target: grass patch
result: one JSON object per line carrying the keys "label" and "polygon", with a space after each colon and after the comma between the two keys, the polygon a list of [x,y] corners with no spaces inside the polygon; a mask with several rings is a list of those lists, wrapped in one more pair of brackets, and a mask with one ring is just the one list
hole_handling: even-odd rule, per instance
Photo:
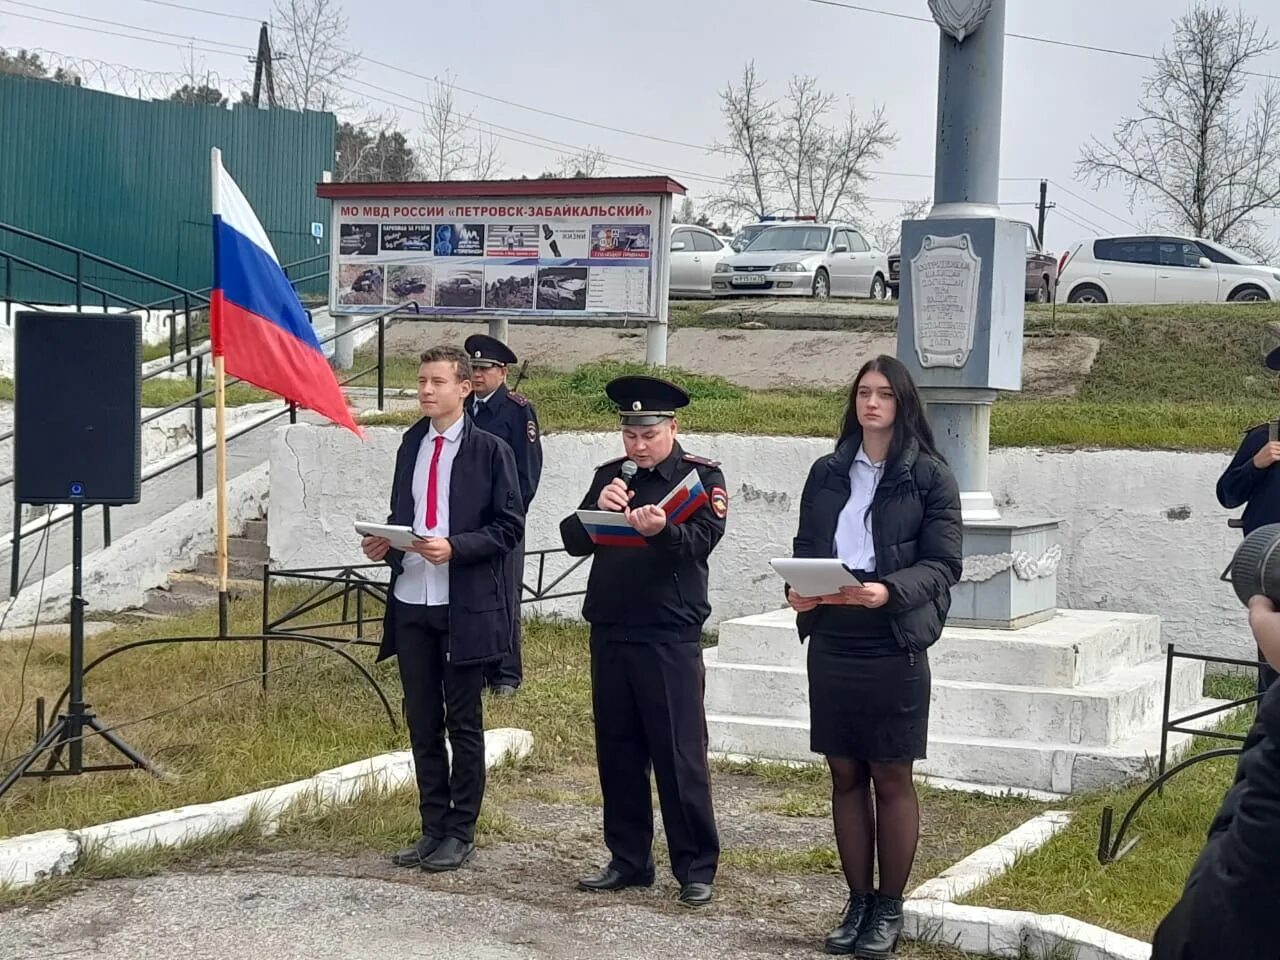
{"label": "grass patch", "polygon": [[[405,733],[391,731],[374,693],[341,659],[309,647],[274,644],[269,688],[263,693],[257,681],[259,646],[254,642],[223,641],[148,647],[115,657],[90,673],[86,685],[97,713],[112,725],[125,725],[120,733],[172,775],[167,783],[140,772],[101,773],[49,781],[23,780],[0,801],[0,838],[56,827],[75,828],[193,803],[206,802],[308,777],[321,770],[405,746]],[[525,668],[539,678],[515,699],[486,701],[486,726],[532,729],[537,745],[524,770],[548,769],[557,764],[594,764],[585,626],[555,621],[528,621],[525,627]],[[42,694],[50,705],[67,680],[66,640],[40,639],[33,646],[26,666],[25,697],[19,679],[27,644],[21,641],[0,645],[0,736],[17,715],[13,733],[0,755],[9,762],[28,747],[34,724],[34,698]],[[126,641],[167,636],[209,636],[216,633],[216,612],[212,609],[171,621],[126,625],[85,641],[87,659]],[[250,595],[231,604],[232,632],[246,633],[260,629],[261,599]],[[399,684],[394,662],[374,665],[372,648],[353,648],[353,653],[372,670],[394,705],[399,703]],[[85,741],[86,763],[116,760],[96,737]],[[300,599],[302,592],[285,590],[272,603],[277,614]],[[369,843],[382,835],[362,817],[360,832]],[[309,615],[313,623],[334,618],[335,610],[322,608]],[[415,818],[416,803],[386,800],[387,809],[403,806]],[[234,683],[211,697],[188,703],[210,689]],[[159,711],[171,711],[151,721],[132,722]]]}
{"label": "grass patch", "polygon": [[[991,435],[993,446],[1234,451],[1244,427],[1273,416],[1277,405],[1276,378],[1261,367],[1265,324],[1280,321],[1280,304],[1199,304],[1195,305],[1075,306],[1027,306],[1026,331],[1032,336],[1083,335],[1102,341],[1095,364],[1074,398],[1048,398],[1014,394],[1002,395],[993,409]],[[845,390],[748,390],[718,379],[671,368],[666,372],[689,388],[693,401],[680,420],[688,431],[833,437],[844,409]],[[614,375],[642,370],[642,366],[598,362],[564,375],[533,366],[519,388],[534,400],[545,431],[616,430],[616,416],[602,394],[604,383]],[[683,302],[672,305],[672,326],[725,325],[705,315],[715,302]],[[418,366],[413,358],[388,358],[387,385],[413,388]],[[375,417],[371,423],[404,426],[418,418],[415,411]]]}
{"label": "grass patch", "polygon": [[816,847],[802,850],[775,848],[763,848],[735,846],[722,851],[720,862],[723,866],[758,873],[786,875],[808,875],[840,872],[840,862],[834,847]]}
{"label": "grass patch", "polygon": [[[1185,771],[1167,785],[1163,797],[1155,796],[1145,804],[1126,837],[1140,836],[1139,844],[1118,862],[1103,867],[1097,860],[1098,831],[1103,807],[1110,804],[1116,812],[1116,826],[1144,786],[1140,785],[1083,799],[1071,824],[1037,852],[1020,860],[1008,873],[970,895],[964,902],[1000,908],[1066,915],[1146,940],[1180,895],[1192,865],[1204,846],[1207,830],[1235,773],[1236,757],[1208,760]],[[1236,678],[1214,680],[1214,695],[1236,698],[1252,693],[1252,680]],[[1229,719],[1222,729],[1242,733],[1252,723],[1253,711],[1249,708]],[[1199,752],[1232,744],[1198,737],[1192,749]]]}

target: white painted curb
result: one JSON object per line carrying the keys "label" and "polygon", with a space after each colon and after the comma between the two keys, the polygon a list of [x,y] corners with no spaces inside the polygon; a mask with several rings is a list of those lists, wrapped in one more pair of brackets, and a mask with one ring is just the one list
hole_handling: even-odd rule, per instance
{"label": "white painted curb", "polygon": [[1021,857],[1038,849],[1071,822],[1071,813],[1051,811],[1033,818],[989,845],[982,848],[943,871],[940,875],[923,883],[908,895],[910,899],[954,901],[1004,873]]}
{"label": "white painted curb", "polygon": [[904,931],[908,938],[950,945],[968,954],[1009,958],[1051,956],[1054,950],[1066,946],[1075,960],[1150,960],[1151,944],[1063,916],[1037,914],[969,906],[933,900],[910,900],[904,906],[906,925]]}
{"label": "white painted curb", "polygon": [[1069,823],[1072,815],[1067,812],[1048,812],[1034,818],[913,889],[904,905],[905,935],[911,939],[944,944],[973,955],[1015,958],[1052,955],[1054,950],[1066,947],[1075,960],[1150,960],[1151,944],[1067,917],[962,905],[952,902],[1006,872],[1019,858],[1040,848]]}
{"label": "white painted curb", "polygon": [[[302,799],[322,807],[346,804],[366,790],[392,790],[415,782],[411,751],[399,751],[376,756],[323,772],[311,778],[215,802],[193,805],[94,826],[76,831],[54,830],[0,840],[0,885],[22,887],[70,871],[88,849],[107,854],[158,846],[176,846],[199,838],[232,830],[256,818],[266,832],[275,831],[285,810]],[[502,728],[485,731],[485,763],[489,769],[508,758],[517,759],[530,755],[534,738],[528,730]]]}

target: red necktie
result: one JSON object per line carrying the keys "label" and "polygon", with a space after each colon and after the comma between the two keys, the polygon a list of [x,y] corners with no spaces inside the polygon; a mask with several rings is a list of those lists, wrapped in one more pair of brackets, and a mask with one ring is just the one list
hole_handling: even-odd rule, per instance
{"label": "red necktie", "polygon": [[445,439],[444,435],[437,435],[434,439],[434,449],[429,469],[427,489],[426,524],[428,531],[436,526],[438,517],[437,490],[438,464]]}

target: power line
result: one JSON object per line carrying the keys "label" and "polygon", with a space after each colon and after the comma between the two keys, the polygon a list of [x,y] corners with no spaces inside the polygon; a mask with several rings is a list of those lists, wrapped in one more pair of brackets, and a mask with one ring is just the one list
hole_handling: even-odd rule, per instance
{"label": "power line", "polygon": [[1085,215],[1070,207],[1058,202],[1054,208],[1065,212],[1073,216],[1077,221],[1101,234],[1109,233],[1108,230],[1090,219]]}
{"label": "power line", "polygon": [[1140,229],[1138,225],[1127,219],[1111,212],[1082,196],[1074,192],[1059,182],[1050,178],[1050,182],[1058,189],[1077,200],[1083,203],[1121,223],[1133,229]]}
{"label": "power line", "polygon": [[[610,132],[707,153],[729,154],[728,148],[690,142],[601,123],[543,108],[476,90],[449,82],[447,85],[467,95],[554,118]],[[357,59],[374,66],[440,86],[446,85],[446,81],[364,55],[358,54]],[[144,2],[196,12],[211,16],[258,22],[252,18],[182,4],[170,3],[165,0],[138,0]],[[934,174],[881,170],[868,170],[872,176],[896,177],[933,180]],[[207,42],[240,50],[244,48],[218,41],[211,41],[204,38],[192,38],[110,21],[98,21],[116,26],[190,39],[202,39]],[[868,8],[852,7],[861,10],[932,23],[930,19],[889,13]],[[1001,182],[1031,182],[1040,179],[1032,177],[1003,177]],[[85,18],[78,14],[56,11],[64,16]],[[570,149],[583,149],[582,145],[570,145]],[[0,0],[4,2],[16,3],[20,0]],[[835,6],[848,6],[826,0]],[[35,6],[23,2],[22,6]],[[219,51],[201,51],[215,53]]]}
{"label": "power line", "polygon": [[[171,40],[164,40],[103,29],[99,27],[84,26],[49,19],[28,14],[9,12],[12,17],[103,35],[111,36],[173,47],[184,50],[189,49],[216,55],[232,56],[231,52],[224,50],[219,50],[187,44],[178,44]],[[0,2],[12,2],[12,0],[0,0]]]}
{"label": "power line", "polygon": [[249,22],[256,24],[262,23],[262,18],[258,18],[211,10],[165,0],[137,0],[137,2],[149,3],[158,6],[188,11],[212,16]]}
{"label": "power line", "polygon": [[[1152,62],[1159,62],[1166,57],[1127,50],[1006,31],[1006,36],[1010,38],[1047,45]],[[835,0],[806,0],[806,2],[898,19],[908,20],[933,25],[934,21],[930,18],[888,11]],[[1278,76],[1266,73],[1251,71],[1240,71],[1245,75],[1274,80],[1280,80]]]}
{"label": "power line", "polygon": [[[57,15],[115,27],[127,27],[128,29],[186,41],[195,41],[195,37],[146,27],[122,24],[115,21],[67,11],[17,0],[0,0],[7,5],[23,7]],[[233,44],[201,37],[202,42],[229,48],[236,51],[242,51],[245,45]]]}

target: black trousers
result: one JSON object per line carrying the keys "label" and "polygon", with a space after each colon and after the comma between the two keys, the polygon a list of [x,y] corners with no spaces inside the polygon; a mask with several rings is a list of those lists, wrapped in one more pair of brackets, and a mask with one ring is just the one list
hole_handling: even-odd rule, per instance
{"label": "black trousers", "polygon": [[[485,758],[482,705],[483,665],[456,666],[445,662],[450,617],[447,605],[432,606],[409,604],[396,600],[396,652],[404,696],[405,713],[415,765],[423,834],[472,842],[485,786]],[[446,729],[452,754],[452,766],[445,745]]]}
{"label": "black trousers", "polygon": [[510,650],[502,660],[485,666],[485,685],[492,687],[504,685],[519,688],[523,679],[521,643],[521,611],[522,585],[524,572],[525,544],[523,536],[511,554],[514,571],[510,588],[512,599],[512,608],[515,612]]}
{"label": "black trousers", "polygon": [[711,797],[707,731],[703,704],[705,672],[696,628],[689,639],[665,643],[611,642],[591,633],[591,673],[598,769],[603,797],[604,839],[612,855],[610,866],[627,876],[653,876],[652,848],[654,827],[649,776],[654,771],[673,873],[679,883],[712,882],[718,865],[719,843]]}

